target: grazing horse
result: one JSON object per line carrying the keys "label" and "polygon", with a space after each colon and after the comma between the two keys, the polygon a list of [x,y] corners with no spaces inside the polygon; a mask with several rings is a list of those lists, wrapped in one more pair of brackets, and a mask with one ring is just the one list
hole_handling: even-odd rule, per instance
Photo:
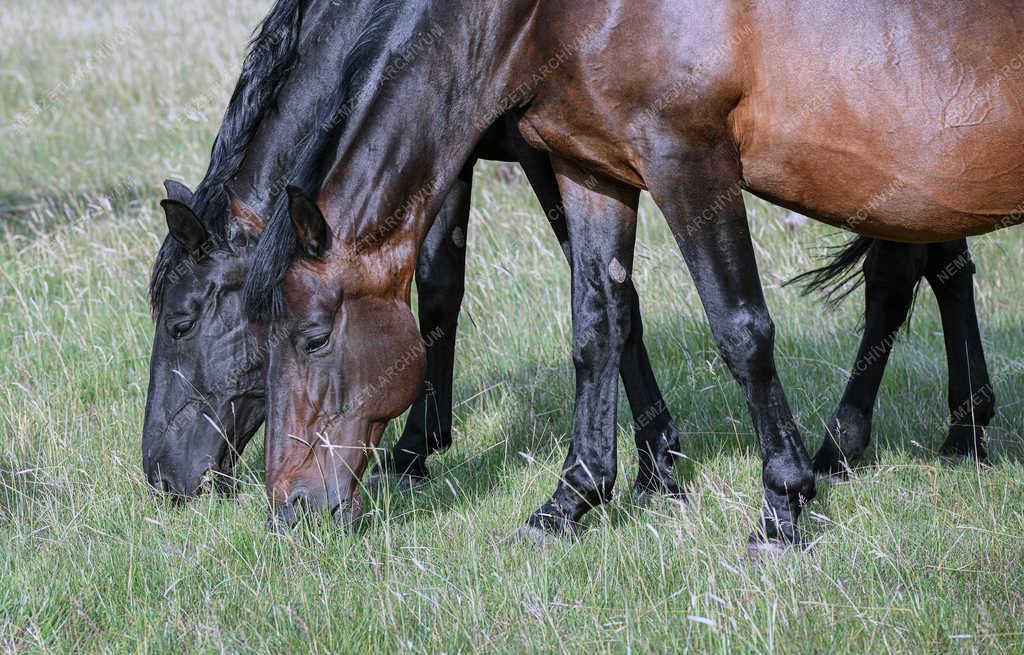
{"label": "grazing horse", "polygon": [[[494,119],[512,111],[527,142],[551,154],[572,238],[573,353],[577,382],[571,446],[553,496],[529,518],[521,534],[535,539],[572,530],[587,510],[609,500],[615,479],[616,372],[631,325],[628,291],[639,189],[647,189],[665,214],[696,285],[724,360],[744,392],[762,451],[765,500],[752,545],[780,546],[797,541],[796,522],[804,504],[816,495],[812,465],[789,408],[774,360],[774,328],[761,288],[741,191],[748,191],[816,219],[872,237],[921,242],[948,240],[1020,223],[1024,192],[1024,120],[1017,103],[1024,85],[1012,66],[1024,32],[1024,2],[988,0],[958,5],[926,0],[895,5],[881,0],[725,0],[558,3],[532,0],[380,0],[346,63],[341,90],[332,97],[324,114],[333,125],[302,151],[286,201],[274,208],[246,281],[247,310],[281,334],[269,345],[266,488],[277,519],[294,524],[298,508],[327,508],[344,524],[360,512],[359,479],[387,420],[399,415],[414,399],[423,369],[422,346],[408,303],[417,257],[432,220],[480,138]],[[405,53],[436,24],[449,34],[444,46],[408,57]]]}
{"label": "grazing horse", "polygon": [[[204,476],[211,471],[218,489],[229,490],[235,461],[265,418],[264,389],[267,335],[258,323],[245,319],[241,287],[265,215],[284,187],[281,183],[295,156],[296,146],[322,127],[314,121],[321,98],[337,86],[345,58],[375,2],[319,2],[304,10],[301,1],[281,0],[266,18],[254,42],[215,143],[208,172],[194,194],[181,184],[168,181],[165,209],[169,232],[155,264],[149,292],[156,322],[142,444],[144,469],[151,486],[179,497],[197,494]],[[468,163],[448,196],[421,252],[416,273],[421,333],[428,342],[426,378],[402,435],[385,462],[385,470],[397,472],[406,483],[426,478],[425,457],[451,444],[453,367],[457,322],[464,289],[466,229],[468,225],[473,165]],[[680,493],[672,474],[679,436],[653,375],[643,341],[638,297],[630,286],[633,325],[620,371],[637,422],[635,438],[640,460],[634,491],[639,495],[661,492]],[[499,120],[482,136],[475,157],[520,162],[566,255],[571,251],[561,201],[548,156],[526,145],[511,120]]]}

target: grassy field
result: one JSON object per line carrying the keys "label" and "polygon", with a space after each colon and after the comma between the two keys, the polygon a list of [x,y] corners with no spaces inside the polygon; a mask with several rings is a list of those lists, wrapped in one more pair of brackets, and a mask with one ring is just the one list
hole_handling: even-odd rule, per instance
{"label": "grassy field", "polygon": [[[513,530],[551,491],[566,447],[572,396],[567,269],[519,173],[483,164],[470,231],[470,268],[457,365],[456,446],[432,463],[438,479],[418,494],[381,493],[369,502],[370,516],[354,535],[313,527],[281,539],[265,533],[261,449],[257,442],[245,456],[240,496],[231,501],[209,496],[179,507],[150,497],[141,475],[140,439],[151,331],[145,294],[148,270],[163,234],[159,181],[170,175],[197,183],[250,30],[270,2],[158,0],[111,3],[5,0],[0,22],[0,647],[7,651],[458,652],[1024,652],[1024,373],[1022,328],[1024,230],[977,239],[979,309],[1000,409],[990,433],[996,464],[991,471],[941,467],[936,456],[947,418],[941,331],[933,298],[923,292],[911,329],[898,343],[877,410],[876,445],[850,482],[822,486],[803,523],[818,543],[812,552],[752,566],[744,549],[761,497],[756,443],[742,398],[714,348],[689,279],[656,209],[644,206],[637,273],[654,366],[685,438],[679,476],[689,484],[689,502],[632,507],[626,494],[589,518],[583,539],[541,552],[505,542]],[[843,388],[858,338],[858,300],[832,313],[779,283],[812,265],[817,250],[841,236],[815,224],[789,233],[778,210],[752,200],[751,217],[770,305],[778,325],[778,359],[797,419],[813,448]],[[620,488],[635,469],[628,411],[622,407]]]}

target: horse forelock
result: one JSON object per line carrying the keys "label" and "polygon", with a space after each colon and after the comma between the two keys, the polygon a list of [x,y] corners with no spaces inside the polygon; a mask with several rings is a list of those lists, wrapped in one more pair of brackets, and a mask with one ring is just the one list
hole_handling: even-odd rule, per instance
{"label": "horse forelock", "polygon": [[[273,104],[297,58],[302,17],[309,0],[278,0],[268,14],[255,29],[239,77],[212,148],[210,162],[206,173],[195,192],[192,209],[204,224],[212,239],[223,239],[226,235],[227,198],[226,185],[238,172],[244,162],[246,151],[267,111]],[[161,303],[163,292],[171,273],[189,255],[174,238],[167,236],[162,244],[152,271],[149,288],[150,305],[154,312]]]}

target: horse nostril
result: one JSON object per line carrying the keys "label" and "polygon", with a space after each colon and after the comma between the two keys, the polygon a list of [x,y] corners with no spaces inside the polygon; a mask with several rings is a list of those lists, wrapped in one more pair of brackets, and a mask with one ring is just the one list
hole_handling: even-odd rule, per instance
{"label": "horse nostril", "polygon": [[162,475],[156,474],[158,475],[151,475],[147,476],[147,481],[153,493],[160,494],[165,494],[171,492],[171,488],[169,483]]}
{"label": "horse nostril", "polygon": [[353,500],[342,502],[331,510],[332,522],[336,528],[344,529],[348,529],[352,528],[361,515],[361,505]]}
{"label": "horse nostril", "polygon": [[303,502],[302,498],[298,497],[288,503],[280,504],[275,504],[271,509],[267,521],[267,530],[273,534],[284,535],[291,531],[298,523],[300,508]]}

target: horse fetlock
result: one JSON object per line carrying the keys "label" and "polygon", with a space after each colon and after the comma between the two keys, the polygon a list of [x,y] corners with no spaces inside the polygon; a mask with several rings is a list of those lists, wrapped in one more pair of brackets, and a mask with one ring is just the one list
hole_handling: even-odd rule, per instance
{"label": "horse fetlock", "polygon": [[972,461],[982,464],[988,464],[987,441],[987,435],[985,427],[981,425],[954,425],[950,427],[948,435],[940,450],[940,459],[947,464],[956,465],[968,461]]}
{"label": "horse fetlock", "polygon": [[366,489],[373,489],[384,483],[393,484],[402,491],[410,491],[418,489],[430,482],[430,473],[426,463],[426,458],[417,454],[403,451],[397,448],[383,457],[378,465],[372,471],[366,480],[365,485]]}
{"label": "horse fetlock", "polygon": [[449,449],[454,441],[450,427],[449,429],[432,432],[428,441],[428,455],[434,453],[443,452]]}
{"label": "horse fetlock", "polygon": [[684,493],[674,479],[674,466],[679,457],[678,431],[672,423],[664,428],[654,431],[648,430],[638,431],[636,438],[638,461],[638,473],[632,489],[632,494],[635,499],[658,494],[683,497]]}
{"label": "horse fetlock", "polygon": [[816,497],[816,478],[813,471],[808,463],[800,461],[794,462],[777,462],[765,468],[764,479],[766,494],[770,499],[785,498],[786,504],[798,510]]}
{"label": "horse fetlock", "polygon": [[849,405],[840,405],[828,423],[825,438],[814,458],[814,469],[817,474],[824,476],[837,476],[845,474],[851,464],[857,461],[863,456],[870,441],[872,425],[870,415]]}
{"label": "horse fetlock", "polygon": [[[579,526],[578,521],[583,514],[572,506],[568,507],[553,497],[534,513],[527,521],[524,528],[519,531],[527,530],[530,535],[542,534],[560,536],[577,534]],[[577,503],[570,503],[571,506]]]}

